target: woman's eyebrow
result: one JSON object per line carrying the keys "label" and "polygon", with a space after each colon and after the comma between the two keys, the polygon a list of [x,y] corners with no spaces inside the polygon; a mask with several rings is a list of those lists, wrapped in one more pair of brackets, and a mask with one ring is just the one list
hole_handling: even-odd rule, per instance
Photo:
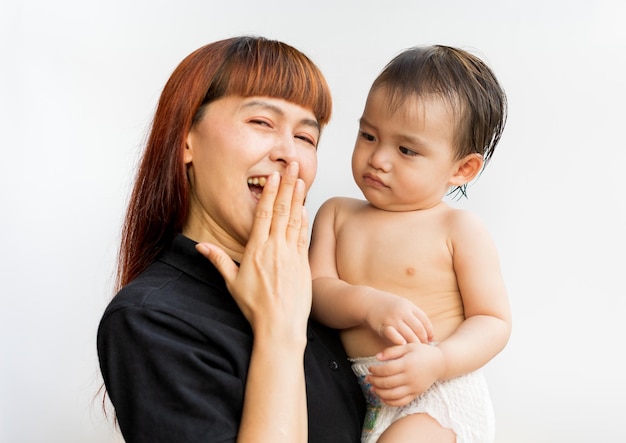
{"label": "woman's eyebrow", "polygon": [[[268,102],[261,100],[253,100],[246,103],[241,108],[262,108],[274,113],[280,116],[285,116],[285,111],[280,107]],[[314,119],[303,118],[300,123],[313,128],[320,132],[320,126],[318,122]]]}

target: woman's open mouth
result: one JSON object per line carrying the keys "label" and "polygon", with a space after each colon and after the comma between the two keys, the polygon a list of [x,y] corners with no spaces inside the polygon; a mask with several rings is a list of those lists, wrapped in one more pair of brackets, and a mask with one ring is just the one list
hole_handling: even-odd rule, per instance
{"label": "woman's open mouth", "polygon": [[267,180],[265,176],[259,177],[252,177],[248,178],[247,183],[249,188],[256,198],[258,199],[260,198]]}

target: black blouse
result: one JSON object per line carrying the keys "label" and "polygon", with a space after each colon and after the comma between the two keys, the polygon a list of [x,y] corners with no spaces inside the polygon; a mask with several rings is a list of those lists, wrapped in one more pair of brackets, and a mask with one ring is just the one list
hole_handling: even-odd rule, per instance
{"label": "black blouse", "polygon": [[[146,442],[154,443],[165,442],[235,442],[242,413],[244,391],[252,344],[252,332],[249,324],[226,289],[223,278],[210,262],[195,250],[195,242],[179,234],[170,248],[142,274],[118,293],[107,307],[99,326],[97,343],[101,369],[108,394],[115,409],[120,428],[127,443]],[[310,320],[304,359],[307,391],[309,430],[309,443],[342,443],[359,442],[364,411],[364,399],[350,367],[336,332]]]}

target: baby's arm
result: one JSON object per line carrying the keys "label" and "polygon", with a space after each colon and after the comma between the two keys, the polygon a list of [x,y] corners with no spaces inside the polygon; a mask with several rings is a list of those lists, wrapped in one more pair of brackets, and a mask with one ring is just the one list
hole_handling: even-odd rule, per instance
{"label": "baby's arm", "polygon": [[313,294],[312,313],[313,317],[330,327],[344,329],[363,324],[367,324],[380,335],[397,344],[421,341],[426,342],[432,339],[433,333],[432,325],[424,312],[412,303],[398,296],[366,286],[350,284],[340,279],[337,271],[336,252],[335,223],[342,199],[336,198],[325,202],[317,213],[313,227],[309,256],[313,281]]}
{"label": "baby's arm", "polygon": [[454,215],[452,234],[450,241],[454,267],[464,307],[465,319],[453,333],[435,346],[416,343],[405,346],[394,346],[377,355],[380,360],[396,360],[385,365],[372,367],[370,380],[381,398],[390,404],[401,405],[412,395],[421,393],[437,380],[445,380],[471,372],[483,366],[502,350],[509,339],[511,328],[511,315],[507,294],[501,273],[497,251],[490,236],[482,223],[474,215],[459,211]]}
{"label": "baby's arm", "polygon": [[483,223],[476,216],[460,210],[454,220],[452,243],[453,251],[453,261],[458,283],[464,306],[465,320],[454,333],[438,346],[444,356],[446,369],[442,378],[447,379],[473,371],[485,365],[504,348],[510,336],[512,320],[507,293],[501,272],[498,254],[492,239]]}

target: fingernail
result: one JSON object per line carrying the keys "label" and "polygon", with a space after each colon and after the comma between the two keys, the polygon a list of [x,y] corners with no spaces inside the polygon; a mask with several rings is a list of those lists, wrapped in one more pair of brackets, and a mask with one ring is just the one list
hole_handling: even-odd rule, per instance
{"label": "fingernail", "polygon": [[266,185],[269,183],[270,184],[276,184],[279,180],[279,176],[280,178],[279,172],[275,171],[269,175]]}
{"label": "fingernail", "polygon": [[291,162],[288,166],[288,170],[287,172],[292,175],[297,173],[299,166],[300,165],[296,162]]}
{"label": "fingernail", "polygon": [[196,250],[201,253],[206,254],[207,254],[211,251],[210,250],[208,246],[202,243],[200,243],[196,245]]}

